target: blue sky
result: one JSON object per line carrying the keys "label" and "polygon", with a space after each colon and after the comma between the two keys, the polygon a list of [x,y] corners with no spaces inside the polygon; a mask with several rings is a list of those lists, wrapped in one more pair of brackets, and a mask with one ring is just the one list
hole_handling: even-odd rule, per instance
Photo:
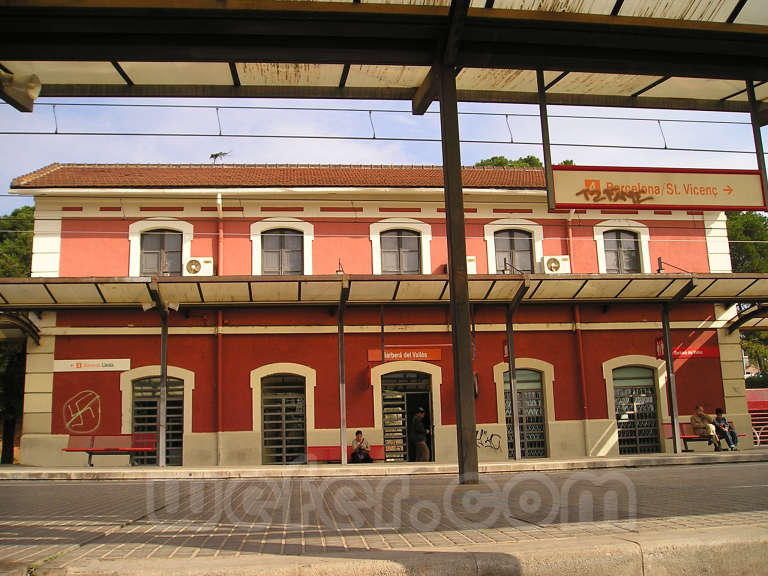
{"label": "blue sky", "polygon": [[[209,163],[210,153],[228,152],[225,163],[422,164],[438,165],[442,162],[440,142],[389,141],[382,138],[440,138],[439,116],[433,112],[417,118],[410,114],[410,102],[384,101],[279,100],[39,100],[34,114],[22,114],[6,105],[0,105],[0,131],[17,133],[0,135],[0,216],[32,200],[8,195],[10,180],[54,162],[67,163]],[[571,159],[582,165],[683,167],[688,168],[756,168],[755,154],[669,151],[662,147],[749,151],[754,150],[748,114],[637,110],[553,106],[549,108],[551,141],[581,146],[553,145],[553,162]],[[461,104],[460,130],[462,139],[462,164],[469,165],[489,156],[500,155],[515,158],[531,154],[543,158],[536,105]],[[29,134],[25,132],[51,132],[58,126],[59,132],[183,133],[197,136],[90,136]],[[62,102],[137,104],[173,104],[186,107],[92,107],[66,106]],[[295,138],[301,136],[371,137],[374,131],[378,140]],[[344,108],[344,111],[267,109],[243,109],[255,106],[271,108]],[[217,105],[223,133],[248,137],[218,136]],[[657,150],[628,149],[621,146],[661,147]],[[43,103],[57,103],[55,118],[51,107]],[[497,143],[477,143],[470,140],[493,140]],[[688,120],[706,120],[707,124],[684,122]],[[763,140],[768,139],[768,131],[763,130]],[[510,145],[510,130],[516,143]],[[392,113],[370,110],[398,110]],[[437,103],[429,111],[438,111]]]}

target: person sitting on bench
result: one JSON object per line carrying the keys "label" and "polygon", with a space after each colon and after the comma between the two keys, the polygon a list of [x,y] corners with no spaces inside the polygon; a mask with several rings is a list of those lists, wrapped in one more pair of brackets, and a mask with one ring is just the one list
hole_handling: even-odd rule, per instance
{"label": "person sitting on bench", "polygon": [[364,438],[361,430],[357,430],[355,434],[355,438],[352,442],[352,452],[350,458],[350,463],[372,463],[373,461],[370,455],[370,447],[368,441]]}
{"label": "person sitting on bench", "polygon": [[714,448],[716,452],[721,450],[720,440],[716,432],[715,425],[715,417],[705,413],[701,405],[697,405],[695,408],[695,413],[690,417],[690,421],[694,433],[703,436],[709,437],[709,441],[708,444],[714,444],[715,448]]}
{"label": "person sitting on bench", "polygon": [[737,447],[738,441],[738,435],[733,427],[728,422],[726,417],[725,417],[721,408],[717,408],[715,412],[716,414],[714,423],[718,437],[725,439],[731,451],[735,451],[739,449]]}

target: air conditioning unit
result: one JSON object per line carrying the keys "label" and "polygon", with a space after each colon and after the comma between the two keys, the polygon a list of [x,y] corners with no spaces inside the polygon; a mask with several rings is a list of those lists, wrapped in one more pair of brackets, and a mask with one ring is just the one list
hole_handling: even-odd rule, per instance
{"label": "air conditioning unit", "polygon": [[556,256],[548,256],[544,258],[544,270],[546,274],[567,274],[571,273],[570,258],[566,255],[558,255]]}
{"label": "air conditioning unit", "polygon": [[214,274],[213,257],[192,257],[184,262],[183,271],[183,276],[211,276]]}

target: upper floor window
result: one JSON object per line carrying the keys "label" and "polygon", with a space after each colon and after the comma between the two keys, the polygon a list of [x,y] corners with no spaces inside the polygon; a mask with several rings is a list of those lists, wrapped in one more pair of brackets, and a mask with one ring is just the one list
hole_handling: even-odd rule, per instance
{"label": "upper floor window", "polygon": [[251,261],[251,274],[256,275],[313,275],[312,247],[314,239],[314,227],[312,223],[289,217],[279,218],[266,218],[250,225],[250,237],[252,246]]}
{"label": "upper floor window", "polygon": [[182,252],[183,236],[181,232],[164,229],[146,231],[141,234],[141,264],[140,275],[145,276],[180,276],[182,272]]}
{"label": "upper floor window", "polygon": [[596,223],[593,230],[597,255],[598,273],[648,273],[652,272],[649,247],[650,243],[650,236],[648,227],[641,222],[630,220],[615,219]]}
{"label": "upper floor window", "polygon": [[262,233],[262,275],[299,275],[303,273],[303,234],[299,231],[288,229],[272,229]]}
{"label": "upper floor window", "polygon": [[[484,225],[484,236],[486,244],[488,269],[489,274],[517,273],[521,272],[530,273],[541,272],[541,261],[543,257],[543,226],[534,221],[523,219],[510,218],[497,220]],[[507,264],[505,268],[505,259]]]}
{"label": "upper floor window", "polygon": [[381,232],[381,262],[383,274],[419,274],[421,270],[420,261],[420,234],[409,230],[397,229]]}
{"label": "upper floor window", "polygon": [[624,230],[614,230],[603,233],[605,255],[606,273],[640,273],[642,270],[638,236],[636,233]]}
{"label": "upper floor window", "polygon": [[372,269],[374,274],[431,274],[431,268],[430,244],[432,237],[431,228],[429,224],[408,218],[391,218],[370,224],[370,236],[372,251]]}
{"label": "upper floor window", "polygon": [[532,234],[522,230],[518,230],[509,229],[495,232],[494,235],[496,270],[500,273],[533,273],[533,247]]}
{"label": "upper floor window", "polygon": [[191,223],[171,218],[161,217],[135,221],[129,225],[129,250],[128,275],[132,277],[157,275],[172,276],[182,275],[183,265],[191,256],[191,247],[194,228]]}

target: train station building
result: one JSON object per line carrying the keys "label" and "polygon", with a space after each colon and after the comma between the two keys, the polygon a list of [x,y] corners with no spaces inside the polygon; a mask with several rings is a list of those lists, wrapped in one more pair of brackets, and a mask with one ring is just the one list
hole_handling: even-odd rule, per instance
{"label": "train station building", "polygon": [[[0,301],[5,318],[25,312],[30,323],[20,462],[37,466],[84,465],[86,454],[63,452],[71,436],[157,433],[161,418],[160,380],[164,368],[167,376],[165,464],[189,466],[239,466],[340,461],[356,430],[363,430],[377,459],[393,462],[413,460],[409,432],[416,409],[425,407],[432,461],[456,462],[457,443],[443,174],[442,167],[374,166],[164,165],[52,165],[15,179],[10,192],[34,197],[36,209],[32,279],[0,279]],[[731,273],[725,209],[761,209],[762,189],[757,171],[701,171],[563,167],[554,172],[559,209],[549,210],[542,169],[462,168],[478,455],[481,462],[671,452],[672,400],[663,333],[667,326],[680,420],[685,422],[699,403],[709,412],[721,407],[740,431],[750,430],[738,327],[764,322],[763,317],[744,315],[734,303],[768,298],[768,278]],[[127,465],[128,456],[95,456],[94,465]],[[517,445],[509,368],[517,391]],[[157,464],[157,452],[136,456],[135,464]]]}

